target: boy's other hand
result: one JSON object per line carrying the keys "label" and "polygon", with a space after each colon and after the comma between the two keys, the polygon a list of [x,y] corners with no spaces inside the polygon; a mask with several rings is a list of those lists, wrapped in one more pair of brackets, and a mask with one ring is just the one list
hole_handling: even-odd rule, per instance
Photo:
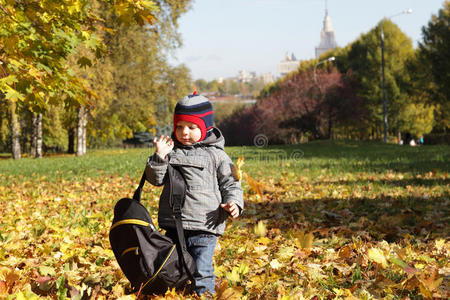
{"label": "boy's other hand", "polygon": [[172,139],[167,136],[160,136],[157,140],[156,136],[153,141],[153,143],[156,149],[156,151],[155,151],[161,158],[166,159],[166,157],[172,150],[174,146],[174,143]]}
{"label": "boy's other hand", "polygon": [[239,208],[235,202],[229,202],[225,204],[221,204],[221,207],[229,213],[232,217],[233,218],[237,218],[239,215]]}

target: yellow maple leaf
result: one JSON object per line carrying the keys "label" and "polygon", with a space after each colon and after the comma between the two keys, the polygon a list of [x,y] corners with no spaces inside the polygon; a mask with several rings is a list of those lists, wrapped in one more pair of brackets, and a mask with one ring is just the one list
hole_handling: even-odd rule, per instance
{"label": "yellow maple leaf", "polygon": [[279,269],[282,265],[283,264],[279,263],[277,259],[273,259],[270,263],[270,266],[274,269]]}
{"label": "yellow maple leaf", "polygon": [[436,291],[438,287],[439,287],[443,280],[443,277],[437,278],[435,277],[439,276],[439,274],[437,269],[429,269],[430,273],[429,275],[424,272],[419,278],[419,280],[421,284],[419,287],[420,290],[423,295],[428,298],[432,298],[432,292]]}
{"label": "yellow maple leaf", "polygon": [[249,281],[250,285],[256,289],[262,289],[266,284],[266,276],[263,275],[265,274],[260,274],[262,275],[258,275],[251,277]]}
{"label": "yellow maple leaf", "polygon": [[440,251],[444,248],[445,244],[445,240],[443,239],[437,239],[435,242],[435,246],[438,251]]}
{"label": "yellow maple leaf", "polygon": [[312,247],[313,245],[314,236],[312,232],[308,233],[305,234],[303,231],[300,231],[295,242],[296,242],[296,244],[299,248],[308,249]]}
{"label": "yellow maple leaf", "polygon": [[259,221],[257,225],[254,226],[254,231],[257,236],[260,237],[266,236],[267,232],[267,229],[263,221]]}
{"label": "yellow maple leaf", "polygon": [[16,300],[25,300],[27,299],[24,294],[20,291],[16,294]]}
{"label": "yellow maple leaf", "polygon": [[227,280],[231,282],[238,282],[240,281],[240,277],[238,268],[234,267],[231,272],[227,272],[226,275]]}
{"label": "yellow maple leaf", "polygon": [[244,164],[244,157],[240,156],[237,160],[235,165],[235,169],[236,173],[235,175],[238,180],[240,181],[242,178],[242,167]]}
{"label": "yellow maple leaf", "polygon": [[278,258],[283,261],[290,261],[293,256],[294,250],[295,252],[294,248],[290,247],[281,247],[278,252],[277,255]]}
{"label": "yellow maple leaf", "polygon": [[260,196],[260,199],[263,199],[263,184],[251,178],[248,174],[244,172],[243,174],[244,174],[245,179],[255,193]]}
{"label": "yellow maple leaf", "polygon": [[230,287],[227,281],[221,281],[217,287],[216,285],[216,299],[221,300],[237,300],[242,298],[242,295],[244,291],[244,289],[245,288],[236,286]]}
{"label": "yellow maple leaf", "polygon": [[259,243],[263,245],[269,245],[272,241],[272,240],[264,236],[265,237],[261,237],[257,239],[257,243]]}
{"label": "yellow maple leaf", "polygon": [[368,253],[369,259],[379,264],[383,267],[387,267],[388,264],[386,259],[383,253],[379,249],[375,248],[370,248],[368,251]]}

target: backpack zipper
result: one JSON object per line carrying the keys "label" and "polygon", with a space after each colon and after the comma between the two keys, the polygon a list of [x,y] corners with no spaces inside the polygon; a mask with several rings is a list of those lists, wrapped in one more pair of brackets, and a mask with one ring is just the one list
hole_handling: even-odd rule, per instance
{"label": "backpack zipper", "polygon": [[169,258],[170,258],[176,247],[176,245],[173,245],[169,253],[164,261],[161,265],[159,269],[157,271],[142,287],[142,289],[154,279],[156,278],[156,277],[162,269],[167,262]]}

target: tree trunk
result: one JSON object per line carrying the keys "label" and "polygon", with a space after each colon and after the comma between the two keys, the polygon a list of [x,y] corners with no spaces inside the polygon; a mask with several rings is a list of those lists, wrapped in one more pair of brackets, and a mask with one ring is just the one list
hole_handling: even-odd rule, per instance
{"label": "tree trunk", "polygon": [[43,141],[42,122],[42,113],[40,113],[37,115],[37,119],[36,138],[37,138],[36,143],[36,158],[42,158],[42,152],[43,154],[42,147]]}
{"label": "tree trunk", "polygon": [[36,153],[37,137],[37,114],[32,112],[32,122],[31,139],[31,143],[30,156],[32,157],[36,157]]}
{"label": "tree trunk", "polygon": [[68,131],[68,153],[70,154],[74,154],[75,152],[75,144],[76,128],[70,128]]}
{"label": "tree trunk", "polygon": [[82,140],[83,136],[83,125],[84,107],[82,106],[80,106],[78,110],[78,114],[77,131],[77,150],[76,155],[78,156],[82,156],[83,154],[83,144]]}
{"label": "tree trunk", "polygon": [[33,113],[32,118],[32,127],[31,148],[31,157],[40,158],[42,157],[42,115],[41,113],[35,114],[37,113]]}
{"label": "tree trunk", "polygon": [[11,128],[12,148],[12,155],[13,159],[20,159],[21,157],[21,149],[19,137],[20,137],[20,131],[19,124],[16,112],[16,103],[12,102],[10,106],[11,122]]}
{"label": "tree trunk", "polygon": [[83,115],[82,132],[82,143],[83,155],[86,154],[87,150],[87,129],[86,131],[87,125],[88,111],[85,107],[84,109]]}
{"label": "tree trunk", "polygon": [[87,110],[84,106],[80,106],[78,113],[77,134],[77,151],[76,155],[79,156],[86,154],[86,136],[87,114]]}

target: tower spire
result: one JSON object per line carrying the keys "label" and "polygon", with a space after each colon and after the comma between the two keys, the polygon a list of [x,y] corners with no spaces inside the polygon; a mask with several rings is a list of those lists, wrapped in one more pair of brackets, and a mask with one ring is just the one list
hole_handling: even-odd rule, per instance
{"label": "tower spire", "polygon": [[317,58],[323,53],[327,52],[328,50],[336,48],[336,43],[334,35],[334,30],[331,23],[331,19],[328,14],[328,0],[325,0],[325,16],[323,22],[323,28],[321,31],[320,39],[320,43],[318,47],[316,47],[316,56]]}

